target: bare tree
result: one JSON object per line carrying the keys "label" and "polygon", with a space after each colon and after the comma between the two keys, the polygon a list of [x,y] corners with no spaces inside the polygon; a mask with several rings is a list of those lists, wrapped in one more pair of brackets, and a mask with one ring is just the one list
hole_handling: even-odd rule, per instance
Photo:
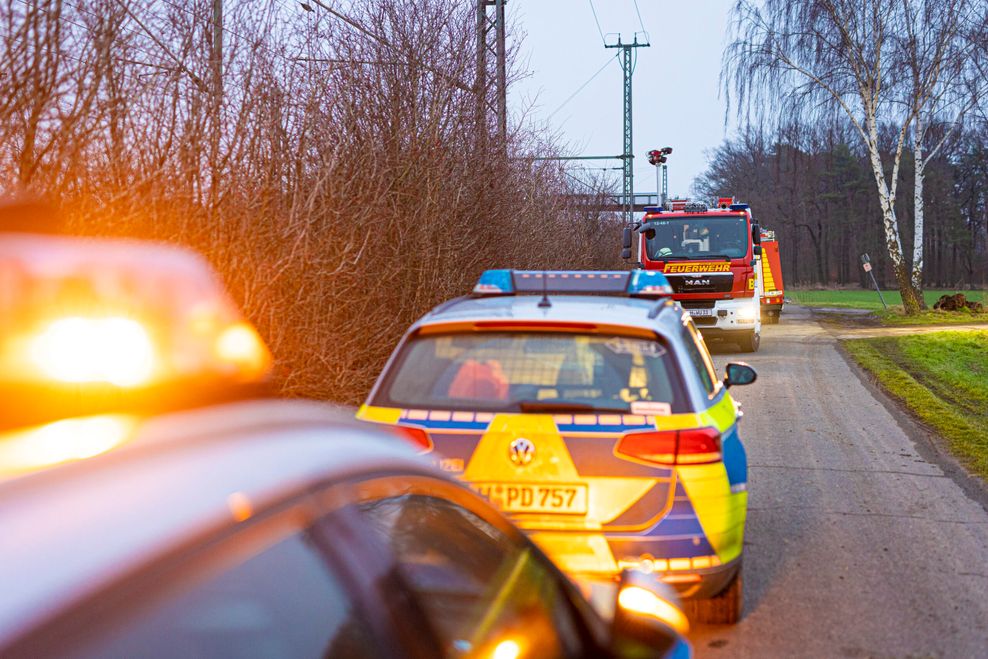
{"label": "bare tree", "polygon": [[[895,204],[904,145],[914,113],[898,105],[894,94],[901,71],[901,61],[897,59],[893,40],[901,25],[900,0],[767,0],[763,3],[739,0],[733,10],[735,38],[725,51],[722,81],[727,92],[734,91],[743,103],[738,109],[765,115],[784,110],[786,116],[817,119],[839,113],[845,115],[866,147],[882,216],[886,247],[907,313],[917,313],[919,305],[912,288],[909,269],[904,258]],[[880,127],[894,125],[894,144],[890,155],[891,172],[883,155]]]}
{"label": "bare tree", "polygon": [[[217,95],[212,0],[161,0],[150,4],[107,0],[0,0],[0,51],[8,63],[0,72],[0,174],[6,187],[26,182],[60,200],[73,227],[83,233],[112,233],[181,242],[205,252],[274,349],[283,393],[359,402],[405,328],[434,303],[470,290],[478,273],[488,267],[604,267],[616,265],[620,227],[600,211],[602,196],[573,183],[558,164],[530,158],[556,152],[539,131],[519,121],[509,128],[508,145],[499,145],[492,126],[477,125],[474,107],[476,2],[469,0],[421,0],[412,12],[400,0],[355,0],[339,10],[339,3],[309,2],[310,13],[285,1],[226,3],[223,21],[222,99]],[[478,130],[490,131],[489,139],[478,139]]]}
{"label": "bare tree", "polygon": [[983,2],[970,0],[902,0],[902,32],[897,39],[904,70],[901,91],[904,105],[913,116],[912,140],[914,167],[914,244],[910,279],[920,305],[925,307],[922,295],[923,281],[925,217],[924,186],[926,168],[938,155],[947,141],[956,136],[970,110],[978,104],[988,91],[988,80],[984,67],[979,39],[987,25],[988,10]]}

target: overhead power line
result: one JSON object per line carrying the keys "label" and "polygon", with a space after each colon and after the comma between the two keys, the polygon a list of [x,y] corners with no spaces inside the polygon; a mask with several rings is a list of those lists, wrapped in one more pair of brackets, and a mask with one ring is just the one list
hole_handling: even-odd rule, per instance
{"label": "overhead power line", "polygon": [[592,0],[589,0],[590,7],[601,39],[602,43],[606,43],[602,29]]}
{"label": "overhead power line", "polygon": [[642,32],[644,32],[647,36],[647,31],[644,25],[637,0],[633,0],[635,8],[639,21]]}
{"label": "overhead power line", "polygon": [[581,92],[601,73],[606,69],[609,64],[616,59],[619,55],[608,58],[604,65],[603,65],[561,104],[546,117],[550,119],[561,110]]}

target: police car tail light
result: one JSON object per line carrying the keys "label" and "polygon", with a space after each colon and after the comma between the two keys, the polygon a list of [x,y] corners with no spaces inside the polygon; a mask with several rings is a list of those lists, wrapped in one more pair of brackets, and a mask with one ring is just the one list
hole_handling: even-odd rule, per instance
{"label": "police car tail light", "polygon": [[715,428],[700,428],[679,431],[679,443],[677,449],[677,464],[700,464],[716,462],[722,459],[720,434]]}
{"label": "police car tail light", "polygon": [[655,431],[626,433],[618,442],[615,452],[621,457],[663,465],[679,465],[702,464],[720,461],[721,457],[720,435],[714,428],[700,428],[698,429]]}
{"label": "police car tail light", "polygon": [[393,426],[397,432],[406,440],[425,453],[432,451],[434,445],[427,431],[421,428],[409,426],[400,426]]}

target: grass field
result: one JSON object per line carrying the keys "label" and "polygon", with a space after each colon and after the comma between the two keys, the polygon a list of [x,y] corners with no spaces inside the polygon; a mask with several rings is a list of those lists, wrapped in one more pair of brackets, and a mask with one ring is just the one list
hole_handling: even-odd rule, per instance
{"label": "grass field", "polygon": [[932,310],[932,306],[941,295],[962,292],[969,300],[982,302],[988,308],[988,291],[978,291],[926,290],[924,296],[931,310],[914,316],[906,316],[903,311],[900,295],[898,291],[882,291],[883,295],[890,311],[885,312],[877,293],[873,290],[856,289],[826,290],[802,290],[790,289],[785,292],[787,298],[800,305],[822,307],[865,309],[875,312],[884,324],[895,325],[964,324],[969,323],[988,322],[988,313],[976,314],[965,312],[941,312]]}
{"label": "grass field", "polygon": [[899,400],[917,417],[944,437],[953,453],[977,475],[988,480],[988,331],[945,331],[918,335],[848,340],[843,344],[851,356],[863,367],[875,376],[880,385],[891,395]]}

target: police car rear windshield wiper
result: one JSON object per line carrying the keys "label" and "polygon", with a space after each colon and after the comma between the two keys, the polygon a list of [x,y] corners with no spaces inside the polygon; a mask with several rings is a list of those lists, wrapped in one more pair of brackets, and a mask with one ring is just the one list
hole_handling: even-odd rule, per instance
{"label": "police car rear windshield wiper", "polygon": [[626,405],[614,406],[600,406],[584,403],[574,402],[562,400],[525,400],[518,402],[519,410],[524,413],[537,413],[542,412],[547,413],[608,412],[612,413],[617,412],[628,412],[630,408]]}

